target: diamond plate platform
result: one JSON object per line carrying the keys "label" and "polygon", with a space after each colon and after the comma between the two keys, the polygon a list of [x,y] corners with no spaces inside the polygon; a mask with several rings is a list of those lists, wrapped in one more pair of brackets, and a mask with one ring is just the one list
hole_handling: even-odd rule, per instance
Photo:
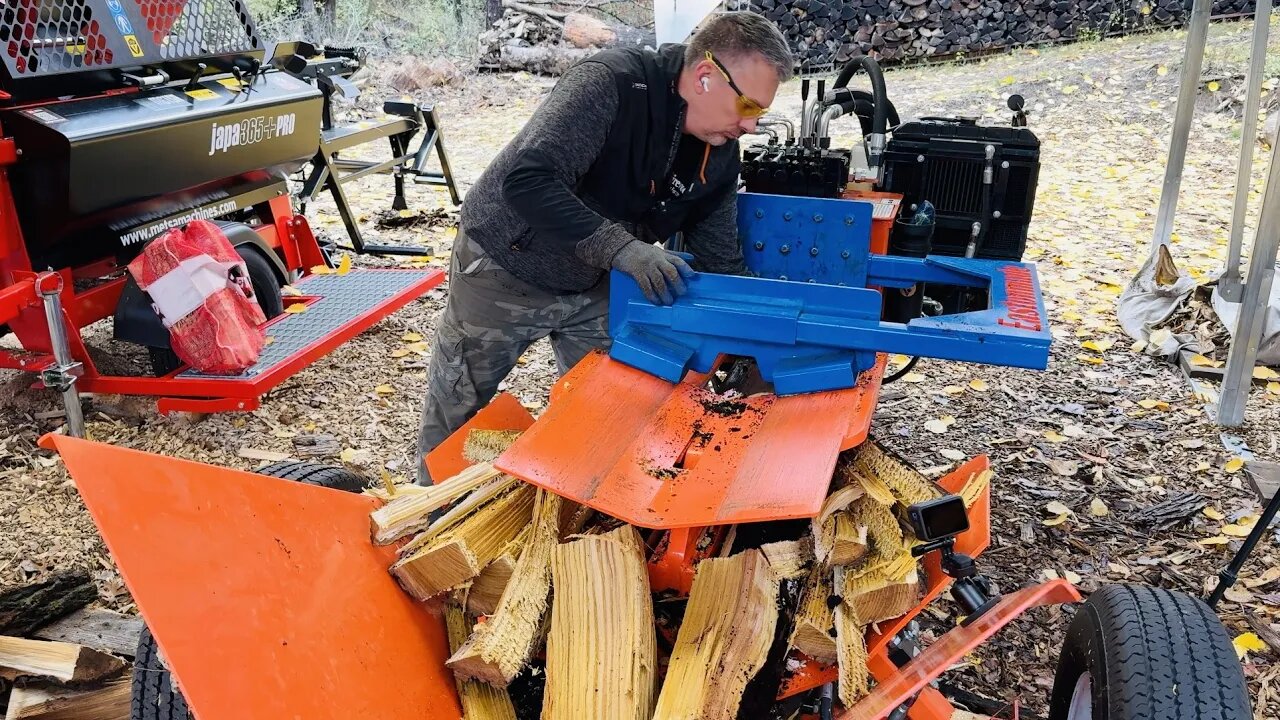
{"label": "diamond plate platform", "polygon": [[[273,341],[264,348],[257,364],[238,375],[209,375],[190,369],[177,373],[177,378],[236,382],[266,374],[320,343],[361,316],[419,285],[425,285],[420,292],[435,284],[429,281],[441,271],[434,269],[412,270],[390,269],[355,269],[344,275],[311,275],[293,285],[305,295],[318,297],[304,313],[285,313],[265,326],[265,332]],[[380,313],[369,325],[381,318]]]}

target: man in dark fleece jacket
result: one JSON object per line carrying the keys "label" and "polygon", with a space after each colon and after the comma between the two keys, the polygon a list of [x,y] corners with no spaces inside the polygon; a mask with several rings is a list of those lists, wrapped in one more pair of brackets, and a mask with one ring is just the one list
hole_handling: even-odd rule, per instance
{"label": "man in dark fleece jacket", "polygon": [[592,349],[608,347],[608,272],[613,268],[632,276],[652,303],[668,304],[682,292],[691,267],[660,244],[679,231],[698,271],[732,274],[746,271],[736,229],[736,194],[740,160],[737,138],[751,132],[792,70],[793,60],[781,33],[763,17],[749,13],[724,13],[708,19],[687,45],[666,45],[656,52],[630,47],[603,51],[568,70],[521,131],[495,158],[466,197],[452,257],[448,305],[436,328],[418,443],[419,483],[431,482],[422,458],[488,402],[531,342],[549,336],[562,375]]}

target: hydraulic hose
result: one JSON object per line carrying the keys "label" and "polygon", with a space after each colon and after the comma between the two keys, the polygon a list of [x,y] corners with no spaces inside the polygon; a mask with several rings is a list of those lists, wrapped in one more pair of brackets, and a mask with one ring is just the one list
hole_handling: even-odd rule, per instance
{"label": "hydraulic hose", "polygon": [[874,59],[867,56],[863,56],[849,60],[841,70],[834,84],[836,91],[845,87],[859,69],[864,70],[871,80],[873,109],[872,115],[871,132],[867,135],[868,147],[868,166],[878,180],[882,157],[885,150],[888,112],[888,104],[887,93],[882,71]]}

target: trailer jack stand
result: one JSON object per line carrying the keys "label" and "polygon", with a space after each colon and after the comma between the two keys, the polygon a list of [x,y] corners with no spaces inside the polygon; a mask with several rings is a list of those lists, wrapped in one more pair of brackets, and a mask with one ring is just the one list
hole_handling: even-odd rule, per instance
{"label": "trailer jack stand", "polygon": [[37,276],[36,287],[43,301],[51,348],[56,364],[41,371],[40,380],[44,386],[55,389],[62,393],[66,414],[69,434],[78,438],[85,438],[84,417],[75,385],[77,378],[83,374],[83,364],[72,359],[66,334],[63,309],[60,296],[63,288],[63,278],[59,273],[47,272]]}

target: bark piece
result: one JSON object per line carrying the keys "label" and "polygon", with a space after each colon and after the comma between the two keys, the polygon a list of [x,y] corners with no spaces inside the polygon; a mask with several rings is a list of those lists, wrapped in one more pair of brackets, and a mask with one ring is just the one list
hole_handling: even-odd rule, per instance
{"label": "bark piece", "polygon": [[57,573],[46,581],[6,590],[0,594],[0,634],[25,636],[42,626],[66,616],[82,608],[97,599],[97,591],[88,573],[83,571]]}
{"label": "bark piece", "polygon": [[433,536],[413,553],[402,558],[392,566],[391,571],[403,588],[417,599],[425,600],[476,577],[520,532],[529,523],[533,507],[534,490],[531,486],[520,485],[493,499],[447,529]]}
{"label": "bark piece", "polygon": [[[561,501],[557,495],[538,489],[533,513],[534,525],[495,611],[484,623],[478,626],[467,641],[446,663],[458,677],[478,680],[502,687],[507,686],[528,662],[535,648],[543,627],[543,616],[547,608],[550,591],[550,569],[552,552],[558,542]],[[526,485],[522,490],[533,490]]]}
{"label": "bark piece", "polygon": [[[465,720],[516,720],[516,714],[508,693],[503,689],[479,682],[455,678],[457,689]],[[455,652],[463,645],[469,634],[471,626],[464,611],[460,607],[451,604],[445,607],[445,617],[450,651]]]}
{"label": "bark piece", "polygon": [[762,553],[752,549],[727,558],[706,559],[698,564],[689,599],[653,720],[734,720],[747,684],[761,668],[766,660],[778,620],[777,601],[779,586]]}
{"label": "bark piece", "polygon": [[656,645],[653,610],[642,541],[634,527],[624,526],[602,535],[584,537],[556,547],[552,557],[554,600],[547,646],[547,681],[541,720],[649,720],[653,715],[656,692]]}
{"label": "bark piece", "polygon": [[0,636],[0,676],[12,680],[19,677],[46,678],[67,684],[93,682],[113,676],[123,670],[125,663],[119,658],[77,644]]}

